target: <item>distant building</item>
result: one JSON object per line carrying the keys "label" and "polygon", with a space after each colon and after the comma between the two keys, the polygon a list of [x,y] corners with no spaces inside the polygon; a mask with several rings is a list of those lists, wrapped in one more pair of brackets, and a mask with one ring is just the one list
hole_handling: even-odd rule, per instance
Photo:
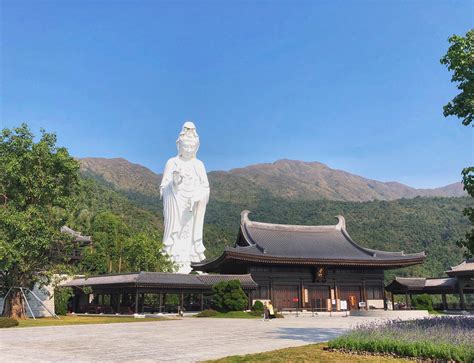
{"label": "distant building", "polygon": [[[92,246],[92,238],[89,236],[84,236],[79,232],[72,229],[67,226],[63,226],[60,231],[73,237],[73,248],[70,255],[65,257],[69,257],[69,262],[74,264],[81,260],[83,256],[83,252],[84,248]],[[64,253],[64,251],[60,251],[60,253]]]}
{"label": "distant building", "polygon": [[[474,259],[469,259],[445,272],[449,277],[444,278],[396,277],[385,289],[391,293],[393,303],[395,295],[405,295],[405,307],[410,309],[413,295],[423,294],[436,295],[441,295],[442,304],[436,308],[444,310],[474,310]],[[446,295],[454,295],[458,297],[460,303],[448,303]],[[469,299],[465,296],[468,295]]]}

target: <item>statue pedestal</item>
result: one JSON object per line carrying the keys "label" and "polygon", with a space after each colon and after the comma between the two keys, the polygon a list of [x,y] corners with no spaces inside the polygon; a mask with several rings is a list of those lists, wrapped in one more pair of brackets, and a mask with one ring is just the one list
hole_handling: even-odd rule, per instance
{"label": "statue pedestal", "polygon": [[183,263],[177,263],[179,267],[178,271],[176,272],[184,274],[189,274],[192,270],[190,263],[187,264]]}

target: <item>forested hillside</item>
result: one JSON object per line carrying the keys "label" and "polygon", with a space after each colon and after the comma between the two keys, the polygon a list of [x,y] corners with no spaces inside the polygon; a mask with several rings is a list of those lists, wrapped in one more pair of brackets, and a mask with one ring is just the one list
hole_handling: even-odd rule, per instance
{"label": "forested hillside", "polygon": [[121,218],[133,232],[145,232],[162,233],[163,225],[163,220],[161,215],[146,209],[131,201],[125,196],[119,193],[108,186],[87,178],[81,178],[80,189],[78,196],[76,198],[74,207],[68,223],[71,228],[76,229],[87,235],[92,234],[91,226],[94,216],[102,212],[111,212]]}
{"label": "forested hillside", "polygon": [[[348,230],[352,237],[363,246],[390,251],[418,252],[423,250],[428,254],[425,264],[401,270],[392,271],[387,274],[387,280],[394,275],[443,276],[446,269],[462,261],[462,252],[456,245],[456,241],[464,236],[469,227],[468,220],[463,215],[462,211],[465,206],[472,202],[471,198],[433,198],[421,197],[391,201],[352,202],[332,201],[310,201],[276,198],[264,190],[256,190],[252,197],[240,200],[236,198],[228,201],[211,198],[207,208],[204,232],[205,243],[208,259],[220,254],[226,245],[233,245],[236,237],[240,221],[240,212],[245,209],[253,211],[249,218],[259,221],[288,224],[336,224],[335,216],[341,214],[345,216]],[[90,219],[96,213],[107,210],[118,215],[136,231],[151,231],[161,238],[162,232],[162,205],[158,198],[151,200],[139,192],[132,196],[129,192],[114,191],[106,182],[87,180],[83,184],[78,211],[73,219],[75,227],[86,233],[90,227]],[[235,189],[230,188],[229,193],[234,193]]]}

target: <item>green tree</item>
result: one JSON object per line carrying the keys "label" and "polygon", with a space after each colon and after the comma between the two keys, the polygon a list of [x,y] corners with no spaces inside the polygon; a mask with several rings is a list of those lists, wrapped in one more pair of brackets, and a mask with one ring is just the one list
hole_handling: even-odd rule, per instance
{"label": "green tree", "polygon": [[92,252],[86,256],[85,263],[90,263],[91,259],[94,264],[93,272],[104,273],[104,272],[111,273],[117,272],[118,273],[123,272],[124,268],[124,248],[125,242],[129,236],[130,232],[129,228],[120,217],[108,211],[97,214],[93,219],[92,224],[92,235],[94,246]]}
{"label": "green tree", "polygon": [[[69,238],[60,233],[60,228],[64,223],[67,215],[66,211],[70,206],[70,199],[77,187],[79,166],[78,162],[71,157],[66,148],[56,147],[56,136],[41,129],[41,136],[38,142],[34,141],[34,136],[26,124],[22,124],[20,127],[2,130],[0,137],[0,270],[0,284],[3,294],[7,293],[11,288],[20,286],[32,288],[35,283],[43,284],[48,282],[55,267],[62,262],[72,244]],[[26,318],[22,296],[18,290],[11,290],[5,302],[2,315],[14,318]]]}
{"label": "green tree", "polygon": [[55,313],[58,315],[66,315],[68,312],[68,305],[69,299],[73,297],[74,295],[73,289],[69,287],[59,287],[55,289],[54,294],[54,303]]}
{"label": "green tree", "polygon": [[462,120],[463,125],[467,126],[470,125],[474,117],[474,28],[466,33],[465,37],[456,35],[451,36],[448,40],[451,44],[446,54],[441,58],[440,62],[447,66],[448,70],[454,72],[450,82],[457,83],[457,87],[461,92],[457,95],[447,104],[443,107],[444,117],[455,116]]}
{"label": "green tree", "polygon": [[146,233],[138,233],[127,239],[124,248],[125,263],[127,271],[135,272],[142,271],[155,271],[172,272],[174,269],[174,265],[167,256],[161,252],[163,248],[160,237],[156,234]]}
{"label": "green tree", "polygon": [[244,310],[248,303],[247,298],[238,280],[232,280],[230,281],[224,281],[220,282],[213,286],[213,304],[217,310],[222,312],[233,311],[239,311]]}
{"label": "green tree", "polygon": [[[463,125],[468,126],[472,123],[474,116],[474,28],[466,33],[465,37],[456,35],[450,36],[449,41],[451,44],[447,52],[440,60],[442,64],[446,65],[449,70],[453,72],[451,82],[456,83],[460,93],[453,98],[443,109],[445,117],[451,116],[455,116],[461,119]],[[464,188],[472,198],[474,195],[474,166],[464,168],[462,172]],[[473,256],[474,252],[474,227],[470,231],[466,233],[466,237],[458,242],[458,246],[466,248],[465,256],[468,258]],[[469,219],[474,226],[474,208],[465,208],[464,213]],[[472,144],[468,152],[472,153]]]}

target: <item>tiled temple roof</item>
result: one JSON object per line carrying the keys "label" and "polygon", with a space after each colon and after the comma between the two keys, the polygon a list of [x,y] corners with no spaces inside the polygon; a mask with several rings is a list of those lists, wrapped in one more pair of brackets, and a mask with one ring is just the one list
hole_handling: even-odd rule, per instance
{"label": "tiled temple roof", "polygon": [[365,266],[398,267],[421,263],[425,258],[424,252],[411,254],[406,254],[402,252],[391,252],[375,250],[360,246],[351,238],[346,230],[344,217],[338,216],[338,225],[310,226],[273,224],[251,221],[248,217],[249,211],[242,211],[241,216],[241,223],[238,238],[234,248],[228,247],[220,257],[212,261],[208,261],[192,264],[196,270],[211,271],[219,264],[228,259],[260,262],[265,263],[292,264],[317,264],[355,266]]}
{"label": "tiled temple roof", "polygon": [[92,238],[89,236],[84,236],[80,233],[72,229],[67,226],[63,226],[60,230],[61,232],[69,235],[73,237],[75,242],[78,242],[82,244],[87,244],[85,245],[92,243]]}
{"label": "tiled temple roof", "polygon": [[460,264],[451,268],[450,270],[446,271],[446,273],[450,276],[470,276],[474,277],[474,259],[469,259],[464,261]]}

